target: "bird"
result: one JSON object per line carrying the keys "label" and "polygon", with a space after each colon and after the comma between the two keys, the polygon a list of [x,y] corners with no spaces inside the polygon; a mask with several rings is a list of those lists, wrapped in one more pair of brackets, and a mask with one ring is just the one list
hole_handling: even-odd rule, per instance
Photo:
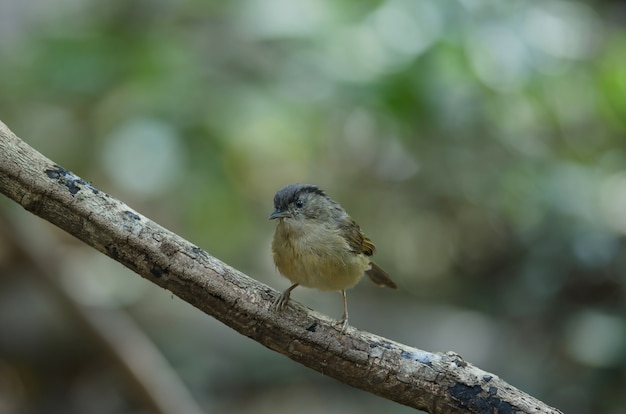
{"label": "bird", "polygon": [[293,283],[272,304],[277,311],[283,310],[290,298],[291,291],[299,286],[314,288],[324,291],[340,291],[343,299],[343,317],[335,324],[343,334],[348,326],[348,314],[346,290],[355,286],[365,273],[376,285],[396,289],[397,285],[383,269],[370,259],[377,249],[369,237],[365,235],[354,219],[349,216],[340,204],[332,199],[315,184],[288,184],[274,194],[274,210],[269,216],[269,220],[278,220],[271,247],[274,262],[279,272]]}

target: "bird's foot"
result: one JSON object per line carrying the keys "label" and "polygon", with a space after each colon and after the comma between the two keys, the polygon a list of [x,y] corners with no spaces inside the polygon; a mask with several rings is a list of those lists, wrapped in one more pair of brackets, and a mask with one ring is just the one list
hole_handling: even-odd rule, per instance
{"label": "bird's foot", "polygon": [[290,289],[287,289],[274,301],[272,306],[275,310],[279,312],[282,311],[287,304],[289,300],[290,296]]}
{"label": "bird's foot", "polygon": [[339,329],[339,331],[341,334],[345,333],[346,330],[348,326],[348,319],[346,315],[344,315],[341,319],[333,324],[334,327]]}

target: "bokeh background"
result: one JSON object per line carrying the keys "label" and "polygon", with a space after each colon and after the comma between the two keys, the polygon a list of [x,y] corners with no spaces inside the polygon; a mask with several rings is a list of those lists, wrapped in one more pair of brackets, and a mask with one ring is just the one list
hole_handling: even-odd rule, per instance
{"label": "bokeh background", "polygon": [[[401,291],[380,290],[365,280],[348,294],[352,325],[428,351],[451,351],[566,413],[623,413],[626,408],[626,323],[625,311],[626,225],[626,6],[619,1],[388,0],[384,1],[276,0],[197,1],[101,0],[3,0],[0,4],[0,117],[15,133],[51,159],[226,262],[280,291],[289,285],[274,269],[269,248],[275,222],[268,222],[274,192],[288,182],[317,183],[346,208],[378,246],[377,262],[396,278]],[[340,384],[263,348],[0,197],[0,413],[154,413],[154,394],[179,403],[180,412],[267,413],[407,413],[413,410]],[[334,318],[341,315],[341,295],[298,288],[291,297]],[[128,355],[128,361],[148,361],[137,369],[150,377],[180,380],[179,387],[140,389],[112,348]]]}

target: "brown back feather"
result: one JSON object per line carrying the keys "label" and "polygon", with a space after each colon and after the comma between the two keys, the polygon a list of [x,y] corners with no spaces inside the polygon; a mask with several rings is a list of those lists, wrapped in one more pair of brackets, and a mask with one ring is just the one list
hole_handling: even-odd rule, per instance
{"label": "brown back feather", "polygon": [[[372,241],[362,232],[360,228],[352,218],[347,217],[340,226],[342,233],[349,245],[352,251],[358,254],[361,253],[371,257],[375,252],[376,248]],[[377,285],[383,287],[388,287],[396,289],[397,285],[385,271],[373,262],[371,262],[371,268],[364,273]]]}
{"label": "brown back feather", "polygon": [[349,245],[352,251],[356,253],[362,253],[368,256],[372,256],[375,251],[375,246],[371,240],[363,233],[357,223],[352,218],[347,217],[340,226],[342,233]]}

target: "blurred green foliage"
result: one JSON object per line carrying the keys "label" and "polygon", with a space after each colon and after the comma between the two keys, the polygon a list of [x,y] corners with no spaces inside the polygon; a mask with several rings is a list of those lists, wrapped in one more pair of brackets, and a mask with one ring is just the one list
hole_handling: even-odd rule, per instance
{"label": "blurred green foliage", "polygon": [[[397,278],[403,292],[379,291],[364,283],[348,294],[354,325],[430,351],[457,351],[465,358],[567,413],[619,413],[626,404],[626,321],[625,316],[626,217],[626,33],[621,2],[457,0],[324,1],[244,0],[230,2],[158,1],[23,2],[11,0],[0,6],[0,120],[42,153],[223,260],[282,291],[287,286],[272,266],[269,245],[274,224],[266,221],[274,191],[290,182],[315,182],[343,205],[378,245],[378,262]],[[132,312],[175,365],[199,401],[218,412],[319,412],[405,412],[402,407],[342,387],[244,340],[147,286],[120,305]],[[112,386],[95,374],[103,365],[62,350],[64,342],[53,335],[60,345],[24,373],[11,341],[0,341],[0,376],[22,378],[20,412],[80,411],[70,389],[50,395],[48,357],[89,371],[95,390]],[[22,311],[36,328],[39,313],[26,304],[44,300],[27,293],[25,301],[8,301],[20,284],[8,276],[1,281],[0,303],[9,315]],[[340,315],[340,296],[302,290],[293,298],[330,315]],[[55,375],[55,382],[76,381],[77,374]],[[168,317],[177,326],[167,329],[156,315]],[[132,404],[118,402],[117,412],[132,412]],[[5,316],[3,333],[17,322]],[[22,345],[37,349],[28,335]],[[127,275],[118,286],[128,290]],[[123,390],[121,400],[133,400]]]}

